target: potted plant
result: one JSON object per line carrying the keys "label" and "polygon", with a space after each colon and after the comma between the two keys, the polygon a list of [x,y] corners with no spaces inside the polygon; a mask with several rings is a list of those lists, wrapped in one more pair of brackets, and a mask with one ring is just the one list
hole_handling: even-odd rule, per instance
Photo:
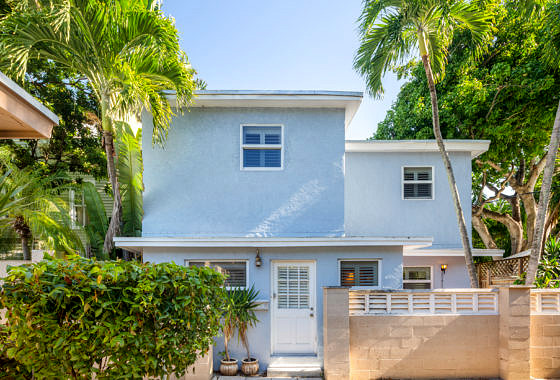
{"label": "potted plant", "polygon": [[254,375],[258,374],[259,368],[259,361],[255,358],[251,357],[250,352],[247,334],[249,328],[255,326],[258,321],[258,319],[255,314],[255,310],[258,304],[255,302],[258,296],[259,292],[254,289],[254,285],[249,289],[238,290],[235,296],[237,307],[236,306],[237,311],[236,315],[237,319],[236,323],[238,331],[238,339],[240,340],[247,352],[247,357],[242,360],[241,371],[246,375]]}
{"label": "potted plant", "polygon": [[230,376],[236,375],[238,371],[238,363],[237,359],[230,358],[228,348],[228,343],[233,336],[235,331],[237,319],[236,312],[236,307],[233,291],[228,291],[225,302],[223,318],[222,330],[224,337],[224,346],[223,359],[221,359],[220,371],[221,375]]}

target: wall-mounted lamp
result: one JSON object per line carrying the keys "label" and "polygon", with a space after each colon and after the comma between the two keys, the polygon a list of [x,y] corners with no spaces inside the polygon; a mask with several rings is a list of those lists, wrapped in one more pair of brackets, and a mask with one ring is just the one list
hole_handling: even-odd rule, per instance
{"label": "wall-mounted lamp", "polygon": [[446,264],[441,264],[441,288],[444,288],[444,276],[448,267],[448,265]]}
{"label": "wall-mounted lamp", "polygon": [[262,262],[259,249],[257,247],[256,251],[255,264],[256,267],[261,267],[262,263]]}

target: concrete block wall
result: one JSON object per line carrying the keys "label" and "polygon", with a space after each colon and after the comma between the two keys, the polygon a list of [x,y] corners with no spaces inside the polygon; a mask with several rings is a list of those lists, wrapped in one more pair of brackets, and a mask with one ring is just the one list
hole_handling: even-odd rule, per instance
{"label": "concrete block wall", "polygon": [[[440,378],[500,378],[504,380],[560,379],[560,312],[549,315],[531,315],[531,288],[522,286],[500,287],[498,298],[499,306],[497,315],[480,314],[476,315],[459,314],[437,315],[349,315],[348,289],[338,288],[324,288],[325,311],[324,316],[324,335],[329,342],[325,344],[324,365],[326,379],[352,379],[413,378],[417,379]],[[344,332],[347,324],[349,333]]]}
{"label": "concrete block wall", "polygon": [[531,315],[530,338],[531,374],[532,378],[543,379],[556,379],[560,378],[560,314],[550,315]]}
{"label": "concrete block wall", "polygon": [[497,377],[499,373],[498,348],[499,344],[497,335],[498,315],[452,315],[416,316],[350,316],[350,367],[351,379],[404,378],[453,378],[476,377]]}

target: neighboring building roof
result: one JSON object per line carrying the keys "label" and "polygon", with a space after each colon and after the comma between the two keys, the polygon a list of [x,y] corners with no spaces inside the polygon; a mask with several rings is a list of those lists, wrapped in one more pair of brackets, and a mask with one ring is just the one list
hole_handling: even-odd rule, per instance
{"label": "neighboring building roof", "polygon": [[26,138],[32,139],[47,138],[51,136],[52,127],[58,124],[59,120],[57,116],[5,75],[0,72],[0,137],[5,139]]}
{"label": "neighboring building roof", "polygon": [[[192,107],[255,107],[278,108],[341,108],[345,109],[345,127],[348,127],[358,108],[361,103],[363,96],[363,92],[337,91],[302,91],[266,90],[199,90],[196,94]],[[171,100],[174,100],[174,94],[170,93]]]}
{"label": "neighboring building roof", "polygon": [[247,247],[251,248],[276,247],[322,247],[329,246],[333,247],[350,246],[405,246],[424,247],[432,245],[432,238],[426,237],[318,237],[300,238],[278,237],[252,237],[194,238],[186,237],[182,238],[176,237],[115,237],[114,240],[116,247],[138,252],[147,247],[155,248],[188,247]]}
{"label": "neighboring building roof", "polygon": [[[435,140],[346,140],[346,152],[440,152]],[[448,152],[470,152],[472,159],[487,151],[490,145],[490,140],[444,140],[445,146]]]}

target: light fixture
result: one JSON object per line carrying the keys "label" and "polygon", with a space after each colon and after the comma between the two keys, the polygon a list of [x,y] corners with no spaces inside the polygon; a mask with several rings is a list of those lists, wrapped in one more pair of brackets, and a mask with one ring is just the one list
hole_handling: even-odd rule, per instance
{"label": "light fixture", "polygon": [[262,262],[259,249],[257,247],[256,251],[255,264],[256,267],[261,267],[262,263]]}
{"label": "light fixture", "polygon": [[444,276],[448,267],[448,265],[446,264],[441,264],[441,273],[442,271],[441,278],[441,288],[444,288]]}

